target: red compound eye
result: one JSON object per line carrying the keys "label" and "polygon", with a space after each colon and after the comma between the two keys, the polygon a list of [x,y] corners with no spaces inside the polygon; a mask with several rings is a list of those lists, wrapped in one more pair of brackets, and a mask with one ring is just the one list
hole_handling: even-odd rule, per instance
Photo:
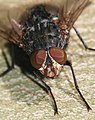
{"label": "red compound eye", "polygon": [[43,49],[39,49],[41,50],[38,50],[32,53],[31,59],[31,63],[34,68],[39,69],[42,65],[45,59],[46,53],[47,52]]}
{"label": "red compound eye", "polygon": [[50,48],[49,52],[51,56],[57,63],[61,64],[61,65],[65,63],[67,59],[67,56],[64,50],[60,48]]}

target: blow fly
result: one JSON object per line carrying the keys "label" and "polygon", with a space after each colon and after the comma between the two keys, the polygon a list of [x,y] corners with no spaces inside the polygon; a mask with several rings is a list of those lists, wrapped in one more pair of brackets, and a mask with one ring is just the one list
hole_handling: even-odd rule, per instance
{"label": "blow fly", "polygon": [[[74,28],[74,24],[77,19],[84,9],[88,3],[89,0],[73,0],[71,4],[69,6],[69,0],[65,0],[67,1],[63,4],[59,6],[55,6],[48,4],[38,4],[26,10],[22,16],[20,17],[20,21],[18,22],[14,19],[10,19],[12,29],[10,33],[5,32],[4,30],[0,30],[0,35],[5,39],[6,39],[13,44],[17,46],[25,52],[31,65],[30,67],[33,68],[31,72],[33,73],[35,77],[35,81],[38,85],[42,87],[42,88],[51,98],[53,102],[54,108],[54,114],[58,114],[58,110],[56,102],[51,90],[51,88],[47,85],[43,79],[45,77],[52,78],[52,79],[59,75],[59,74],[61,70],[64,66],[69,66],[72,73],[73,78],[75,87],[76,89],[86,106],[88,111],[92,109],[86,101],[79,89],[76,79],[72,64],[68,59],[66,52],[66,49],[69,41],[70,35],[70,30],[73,29],[81,42],[82,42],[85,48],[89,50],[95,51],[95,49],[90,48],[87,46],[75,27]],[[11,66],[8,68],[9,69],[0,75],[2,76],[12,69],[14,66],[14,59]]]}

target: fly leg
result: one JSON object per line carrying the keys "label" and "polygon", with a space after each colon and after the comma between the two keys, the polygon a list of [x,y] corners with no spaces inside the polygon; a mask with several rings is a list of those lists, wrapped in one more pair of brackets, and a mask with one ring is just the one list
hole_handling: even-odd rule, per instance
{"label": "fly leg", "polygon": [[79,33],[75,27],[73,25],[73,28],[77,35],[80,40],[85,48],[86,49],[93,51],[95,51],[95,49],[91,48],[88,47]]}
{"label": "fly leg", "polygon": [[42,80],[41,80],[39,85],[43,88],[43,89],[52,99],[52,100],[54,107],[54,115],[58,114],[58,110],[56,102],[50,87]]}
{"label": "fly leg", "polygon": [[58,114],[58,110],[56,102],[50,87],[41,79],[37,78],[35,79],[31,77],[25,73],[24,73],[28,78],[41,87],[51,98],[53,103],[54,109],[54,115]]}
{"label": "fly leg", "polygon": [[2,52],[2,53],[5,60],[7,66],[7,70],[6,70],[2,73],[0,74],[0,78],[1,77],[5,75],[13,69],[14,69],[14,45],[12,45],[11,48],[11,66],[9,63],[6,55],[3,49]]}
{"label": "fly leg", "polygon": [[86,101],[79,89],[79,87],[77,83],[77,82],[73,68],[71,62],[67,60],[65,64],[66,65],[70,67],[73,77],[75,87],[81,98],[85,104],[88,111],[92,109],[91,108],[89,105]]}

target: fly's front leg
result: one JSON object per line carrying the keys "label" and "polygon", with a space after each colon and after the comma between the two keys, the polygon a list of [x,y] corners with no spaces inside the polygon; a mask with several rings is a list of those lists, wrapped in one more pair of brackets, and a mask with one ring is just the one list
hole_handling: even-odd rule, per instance
{"label": "fly's front leg", "polygon": [[4,76],[5,75],[9,72],[14,68],[14,45],[12,45],[11,48],[11,66],[9,63],[5,52],[4,51],[3,49],[2,52],[2,53],[5,60],[7,66],[7,70],[5,70],[2,74],[1,72],[0,77]]}
{"label": "fly's front leg", "polygon": [[91,48],[88,47],[83,39],[75,27],[73,25],[73,28],[77,35],[79,39],[82,43],[86,50],[87,49],[93,51],[95,51],[95,49]]}
{"label": "fly's front leg", "polygon": [[46,92],[52,99],[54,107],[54,115],[58,114],[58,110],[56,102],[52,92],[50,87],[42,80],[40,82]]}
{"label": "fly's front leg", "polygon": [[69,66],[71,70],[73,77],[75,87],[80,96],[84,102],[86,106],[88,111],[92,109],[91,108],[83,96],[79,89],[79,87],[77,83],[77,82],[74,71],[72,65],[70,61],[66,61],[65,65]]}
{"label": "fly's front leg", "polygon": [[28,78],[38,85],[51,97],[54,107],[54,115],[58,114],[58,110],[56,102],[50,87],[42,80],[38,78],[39,79],[33,79],[35,78],[31,79],[33,78],[31,77],[25,73],[24,73]]}

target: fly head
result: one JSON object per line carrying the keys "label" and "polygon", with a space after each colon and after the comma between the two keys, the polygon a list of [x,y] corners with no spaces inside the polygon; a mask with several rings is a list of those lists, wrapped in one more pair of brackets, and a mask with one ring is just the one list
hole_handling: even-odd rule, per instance
{"label": "fly head", "polygon": [[58,75],[67,59],[67,56],[65,50],[60,48],[55,47],[55,48],[54,47],[50,48],[48,50],[42,49],[41,49],[33,52],[30,58],[31,63],[33,67],[39,70],[45,77],[54,78]]}

